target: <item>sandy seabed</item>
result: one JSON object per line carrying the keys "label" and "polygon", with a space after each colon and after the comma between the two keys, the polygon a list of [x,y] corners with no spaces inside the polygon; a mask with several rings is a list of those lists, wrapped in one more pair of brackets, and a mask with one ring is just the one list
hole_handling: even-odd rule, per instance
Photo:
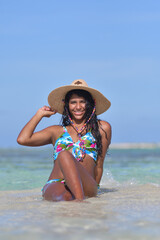
{"label": "sandy seabed", "polygon": [[4,240],[35,239],[33,240],[52,239],[79,239],[103,239],[114,239],[123,240],[127,239],[132,240],[136,239],[143,240],[160,240],[160,189],[159,185],[149,184],[143,185],[136,185],[112,187],[106,188],[103,185],[97,197],[88,199],[84,202],[50,202],[42,200],[40,189],[17,191],[0,191],[0,239]]}

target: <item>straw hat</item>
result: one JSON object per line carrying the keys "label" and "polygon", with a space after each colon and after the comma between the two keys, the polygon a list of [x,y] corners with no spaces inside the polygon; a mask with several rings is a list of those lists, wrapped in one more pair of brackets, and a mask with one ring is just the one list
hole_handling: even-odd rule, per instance
{"label": "straw hat", "polygon": [[101,114],[106,111],[107,111],[111,104],[109,100],[101,93],[98,90],[88,87],[87,83],[83,80],[81,79],[77,79],[72,82],[71,85],[68,85],[57,88],[50,93],[48,97],[48,102],[51,108],[57,111],[58,113],[63,114],[64,108],[64,102],[65,96],[70,90],[77,89],[85,90],[89,92],[92,96],[96,103],[96,113],[97,115]]}

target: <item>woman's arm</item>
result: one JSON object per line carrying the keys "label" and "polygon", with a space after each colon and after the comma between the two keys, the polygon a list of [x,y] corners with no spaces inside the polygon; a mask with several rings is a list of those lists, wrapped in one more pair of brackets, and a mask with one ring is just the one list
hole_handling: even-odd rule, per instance
{"label": "woman's arm", "polygon": [[[102,121],[100,123],[100,131],[102,138],[102,155],[100,156],[98,156],[96,168],[95,166],[95,179],[98,185],[100,182],[102,177],[103,171],[103,165],[106,153],[111,141],[111,126],[108,122]],[[107,137],[106,139],[106,135],[107,133]]]}
{"label": "woman's arm", "polygon": [[34,133],[34,131],[36,127],[43,117],[49,117],[55,114],[56,112],[51,110],[50,107],[45,106],[41,108],[37,111],[37,112],[32,118],[24,127],[21,131],[17,139],[17,142],[22,145],[29,146],[39,146],[48,144],[52,143],[52,133],[51,128],[53,127],[49,127],[41,131]]}

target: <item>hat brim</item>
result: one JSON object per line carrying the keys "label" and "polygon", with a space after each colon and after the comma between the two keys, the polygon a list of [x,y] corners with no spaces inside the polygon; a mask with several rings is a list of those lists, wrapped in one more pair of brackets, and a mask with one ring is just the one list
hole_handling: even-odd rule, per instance
{"label": "hat brim", "polygon": [[86,90],[87,91],[91,94],[93,98],[96,102],[96,114],[99,115],[103,113],[108,110],[111,105],[111,103],[102,93],[95,89],[89,87],[81,86],[76,86],[66,85],[68,86],[63,86],[55,89],[49,94],[48,98],[48,102],[51,108],[52,109],[61,114],[63,114],[64,108],[64,100],[67,93],[68,92],[74,89]]}

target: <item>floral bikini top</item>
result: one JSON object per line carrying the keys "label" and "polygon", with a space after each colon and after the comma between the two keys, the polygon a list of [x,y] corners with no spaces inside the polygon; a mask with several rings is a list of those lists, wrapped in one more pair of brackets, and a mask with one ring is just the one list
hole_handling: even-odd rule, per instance
{"label": "floral bikini top", "polygon": [[81,142],[79,139],[77,142],[73,142],[73,141],[66,128],[66,127],[63,126],[63,132],[60,136],[56,141],[54,147],[54,160],[58,159],[57,158],[59,153],[64,150],[68,150],[72,149],[72,153],[75,158],[79,161],[83,160],[82,156],[82,152],[91,156],[94,160],[96,163],[97,157],[97,146],[96,141],[91,132],[91,130],[87,132],[84,136],[81,137]]}

